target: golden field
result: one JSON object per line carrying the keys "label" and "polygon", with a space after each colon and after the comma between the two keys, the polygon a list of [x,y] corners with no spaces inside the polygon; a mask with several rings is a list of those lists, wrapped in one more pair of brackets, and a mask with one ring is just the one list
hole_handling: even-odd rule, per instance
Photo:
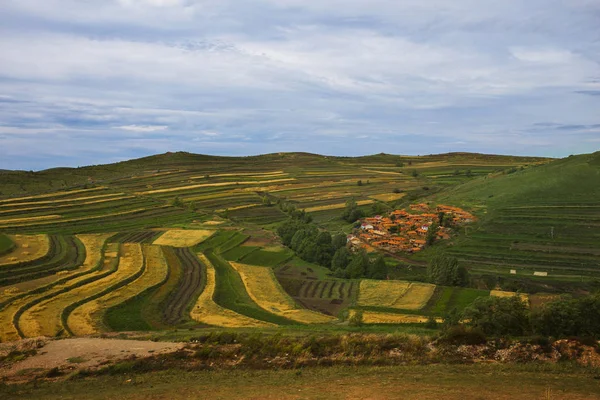
{"label": "golden field", "polygon": [[26,262],[38,259],[42,257],[48,253],[50,243],[48,235],[7,235],[15,243],[16,247],[13,251],[3,256],[0,256],[0,266],[13,264],[19,262]]}
{"label": "golden field", "polygon": [[169,230],[164,233],[153,242],[154,245],[159,245],[177,247],[191,247],[207,239],[214,234],[215,230],[191,230],[176,229],[172,230]]}
{"label": "golden field", "polygon": [[308,324],[313,324],[332,322],[335,318],[309,310],[298,307],[293,300],[283,289],[277,281],[271,268],[262,266],[253,266],[233,262],[229,263],[238,271],[249,295],[260,307],[274,314],[279,315],[298,322]]}
{"label": "golden field", "polygon": [[273,324],[269,323],[245,316],[220,306],[214,302],[213,298],[216,282],[216,273],[214,267],[205,255],[199,253],[199,257],[206,266],[206,273],[207,277],[205,289],[201,294],[195,304],[190,314],[191,318],[202,323],[215,326],[226,327],[261,327],[276,326]]}

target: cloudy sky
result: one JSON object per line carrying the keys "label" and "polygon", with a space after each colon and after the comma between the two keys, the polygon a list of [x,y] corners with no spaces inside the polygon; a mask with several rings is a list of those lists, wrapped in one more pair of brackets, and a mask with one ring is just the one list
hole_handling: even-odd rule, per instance
{"label": "cloudy sky", "polygon": [[559,156],[600,150],[600,0],[320,0],[0,0],[0,168],[27,169],[107,163],[156,153],[181,150],[205,154],[242,155],[284,151],[304,151],[334,155],[358,155],[375,153],[420,154],[461,151],[527,155]]}

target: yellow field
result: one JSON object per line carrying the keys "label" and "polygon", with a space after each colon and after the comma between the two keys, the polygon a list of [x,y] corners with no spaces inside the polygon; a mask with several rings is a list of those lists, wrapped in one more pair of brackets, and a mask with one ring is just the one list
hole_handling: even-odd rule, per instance
{"label": "yellow field", "polygon": [[214,234],[215,230],[183,230],[180,229],[176,230],[168,230],[154,241],[152,244],[176,247],[191,247],[207,239]]}
{"label": "yellow field", "polygon": [[406,293],[400,298],[396,302],[393,307],[401,309],[414,310],[418,310],[424,307],[427,303],[433,294],[435,289],[435,285],[422,283],[411,283]]}
{"label": "yellow field", "polygon": [[[405,314],[400,314],[380,312],[368,311],[363,311],[363,323],[368,324],[394,324],[417,323],[424,323],[428,321],[428,316]],[[443,318],[436,318],[436,322],[441,323],[443,322]],[[356,310],[350,310],[350,316],[353,316],[356,312]]]}
{"label": "yellow field", "polygon": [[[77,300],[68,296],[70,291],[63,294],[59,294],[47,300],[41,302],[25,311],[21,316],[19,320],[20,327],[26,337],[47,336],[54,336],[62,330],[61,315],[63,308]],[[71,280],[55,287],[51,290],[56,291],[60,290],[66,286],[70,286],[94,276],[102,273],[102,270],[92,272],[90,271],[99,266],[102,259],[102,249],[105,243],[114,233],[107,234],[87,234],[77,235],[77,238],[84,244],[86,251],[86,258],[82,266],[77,270],[68,272],[66,276],[85,272],[86,268],[90,273]],[[73,300],[64,305],[65,298]]]}
{"label": "yellow field", "polygon": [[394,175],[399,177],[400,179],[402,176],[402,175],[395,171],[384,171],[378,170],[364,169],[364,171],[376,173],[390,175]]}
{"label": "yellow field", "polygon": [[[124,302],[138,295],[147,289],[156,286],[162,282],[167,278],[168,268],[162,249],[158,246],[148,245],[143,245],[143,252],[145,260],[145,269],[141,276],[132,282],[97,299],[87,303],[75,310],[80,310],[80,315],[85,315],[87,334],[99,332],[107,330],[104,326],[102,320],[103,315],[108,309]],[[142,254],[141,253],[134,255],[135,263],[142,263]],[[69,327],[73,327],[70,322],[72,318],[69,318]]]}
{"label": "yellow field", "polygon": [[42,198],[46,198],[50,197],[68,195],[85,192],[95,191],[105,189],[107,188],[101,186],[95,188],[85,189],[81,189],[69,191],[54,192],[52,193],[40,195],[30,196],[0,200],[0,203],[5,203],[23,200],[37,199]]}
{"label": "yellow field", "polygon": [[17,262],[25,262],[35,260],[42,257],[48,253],[49,249],[49,237],[46,235],[8,235],[11,240],[15,243],[16,247],[13,251],[3,256],[0,256],[0,267],[16,263]]}
{"label": "yellow field", "polygon": [[[241,176],[245,176],[249,177],[256,176],[262,177],[263,176],[282,175],[286,175],[288,174],[281,170],[277,171],[267,172],[262,173],[252,172],[224,173],[218,174],[209,174],[210,177],[224,177]],[[200,176],[196,176],[189,178],[192,179],[199,179],[204,178],[204,175]]]}
{"label": "yellow field", "polygon": [[418,310],[425,306],[427,302],[432,296],[435,289],[435,285],[420,283],[415,283],[404,281],[390,281],[368,280],[364,279],[360,282],[358,299],[357,304],[360,306],[374,306],[413,310]]}
{"label": "yellow field", "polygon": [[18,218],[6,219],[0,219],[0,224],[4,224],[4,226],[10,227],[16,224],[18,225],[23,222],[42,221],[61,218],[61,215],[55,214],[50,214],[52,215],[47,215],[31,217]]}
{"label": "yellow field", "polygon": [[50,209],[52,210],[62,208],[66,208],[75,206],[88,205],[103,203],[120,200],[131,199],[136,196],[124,196],[122,195],[120,196],[100,199],[81,202],[74,202],[75,199],[70,201],[68,204],[56,205],[44,205],[35,207],[35,206],[23,208],[16,209],[12,208],[4,211],[0,211],[0,214],[7,213],[15,212],[16,211],[21,212],[39,210],[46,210]]}
{"label": "yellow field", "polygon": [[529,303],[529,295],[527,294],[514,292],[495,290],[491,290],[490,292],[490,296],[501,297],[512,297],[518,295],[524,303]]}
{"label": "yellow field", "polygon": [[214,210],[217,212],[231,211],[249,208],[251,208],[262,205],[263,204],[257,203],[254,203],[250,204],[242,205],[225,209],[226,208]]}
{"label": "yellow field", "polygon": [[[345,203],[339,203],[335,204],[320,206],[311,207],[304,209],[304,211],[309,212],[323,211],[327,210],[340,209],[345,208]],[[356,202],[359,206],[371,204],[375,201],[373,200],[361,200]]]}
{"label": "yellow field", "polygon": [[106,198],[108,197],[121,196],[125,195],[125,193],[110,193],[106,194],[81,197],[62,199],[56,200],[36,201],[16,203],[6,204],[0,204],[0,207],[4,208],[8,207],[12,207],[44,205],[48,206],[53,205],[57,203],[70,203],[79,201],[84,200],[92,200]]}
{"label": "yellow field", "polygon": [[371,198],[377,200],[386,202],[398,200],[406,195],[405,193],[392,193],[388,194],[381,194],[368,196]]}
{"label": "yellow field", "polygon": [[207,270],[207,279],[205,288],[199,297],[190,314],[191,318],[197,321],[210,325],[226,327],[261,327],[276,326],[276,325],[245,316],[228,309],[222,307],[215,303],[213,299],[216,281],[216,275],[214,267],[210,261],[202,254],[197,255],[206,266]]}
{"label": "yellow field", "polygon": [[[72,290],[57,297],[59,301],[63,304],[69,305],[80,299],[90,297],[119,282],[133,275],[143,267],[143,258],[141,245],[136,243],[130,243],[122,246],[118,269],[116,272],[94,282]],[[76,335],[84,335],[96,332],[97,323],[94,318],[96,312],[101,311],[103,307],[98,301],[104,299],[103,298],[82,304],[78,307],[69,315],[67,323],[72,332]],[[105,264],[112,262],[111,256],[113,252],[106,252]]]}
{"label": "yellow field", "polygon": [[[125,215],[139,212],[147,210],[149,208],[140,208],[136,209],[99,215],[82,217],[61,219],[57,220],[46,221],[42,221],[31,223],[20,223],[16,225],[4,225],[0,226],[0,228],[4,228],[17,226],[21,227],[43,225],[62,223],[66,223],[87,220],[106,218],[114,216]],[[170,206],[162,206],[156,208],[165,208]]]}
{"label": "yellow field", "polygon": [[209,225],[211,226],[216,225],[220,225],[224,223],[225,223],[225,221],[209,220],[211,221],[206,221],[202,223],[205,225]]}
{"label": "yellow field", "polygon": [[171,192],[188,190],[205,187],[215,187],[237,185],[259,185],[269,183],[273,183],[291,181],[295,181],[295,178],[282,178],[284,179],[279,179],[260,181],[244,181],[230,182],[208,183],[190,185],[170,188],[163,189],[159,189],[134,193],[137,195],[145,195]]}
{"label": "yellow field", "polygon": [[260,307],[274,314],[282,316],[301,323],[310,324],[326,323],[335,320],[335,318],[309,310],[298,307],[293,300],[280,286],[275,277],[271,268],[260,266],[253,266],[232,262],[230,264],[238,271],[249,295]]}
{"label": "yellow field", "polygon": [[411,284],[406,281],[402,281],[372,280],[364,279],[360,281],[357,304],[361,306],[372,306],[391,307],[395,304],[397,300],[405,294]]}

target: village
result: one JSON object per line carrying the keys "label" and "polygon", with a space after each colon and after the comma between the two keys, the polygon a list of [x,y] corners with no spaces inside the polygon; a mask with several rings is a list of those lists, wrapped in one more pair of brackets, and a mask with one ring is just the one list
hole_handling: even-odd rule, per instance
{"label": "village", "polygon": [[[409,208],[413,213],[409,213],[405,210],[394,210],[387,216],[376,215],[376,216],[362,219],[360,227],[355,229],[352,234],[346,238],[352,249],[363,248],[367,250],[376,248],[391,252],[404,252],[413,253],[418,252],[425,248],[428,241],[449,239],[454,228],[473,222],[477,219],[472,214],[457,207],[442,205],[437,205],[434,210],[427,203],[412,204]],[[430,233],[430,229],[436,229],[434,234]]]}

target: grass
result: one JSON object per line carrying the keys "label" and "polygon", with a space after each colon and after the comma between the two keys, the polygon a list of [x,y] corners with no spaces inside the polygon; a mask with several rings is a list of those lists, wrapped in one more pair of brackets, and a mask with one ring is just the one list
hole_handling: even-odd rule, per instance
{"label": "grass", "polygon": [[242,258],[259,249],[259,247],[255,246],[237,246],[221,254],[226,260],[231,261],[238,261],[242,259]]}
{"label": "grass", "polygon": [[294,256],[293,252],[287,249],[281,249],[281,251],[269,251],[260,249],[249,253],[241,258],[241,262],[246,263],[244,264],[258,265],[270,267],[274,267],[283,263],[288,260]]}
{"label": "grass", "polygon": [[0,256],[4,255],[11,252],[15,247],[15,243],[7,236],[4,234],[0,234]]}
{"label": "grass", "polygon": [[[536,271],[545,271],[550,276],[583,276],[598,277],[598,235],[597,231],[600,191],[600,153],[570,157],[547,164],[528,168],[510,173],[498,173],[488,178],[479,178],[452,188],[437,196],[436,200],[473,209],[480,221],[448,249],[449,253],[456,256],[475,272],[490,275],[509,275],[509,270],[514,269],[518,273],[509,279],[524,281]],[[525,284],[525,291],[539,291],[541,286]],[[547,280],[552,287],[560,290],[562,284]],[[515,290],[508,287],[503,290]]]}
{"label": "grass", "polygon": [[141,374],[123,373],[79,380],[40,383],[12,386],[3,386],[0,390],[6,400],[26,397],[40,399],[77,398],[95,399],[116,398],[138,399],[149,398],[168,398],[172,399],[203,398],[209,392],[211,398],[226,399],[264,398],[267,393],[269,397],[283,399],[300,398],[323,399],[348,397],[359,398],[415,399],[499,399],[516,398],[573,399],[597,399],[597,383],[593,378],[594,372],[584,368],[568,365],[497,365],[478,364],[472,365],[440,365],[414,365],[387,367],[353,366],[320,367],[302,370],[250,371],[246,370],[222,371],[186,371],[177,369]]}

